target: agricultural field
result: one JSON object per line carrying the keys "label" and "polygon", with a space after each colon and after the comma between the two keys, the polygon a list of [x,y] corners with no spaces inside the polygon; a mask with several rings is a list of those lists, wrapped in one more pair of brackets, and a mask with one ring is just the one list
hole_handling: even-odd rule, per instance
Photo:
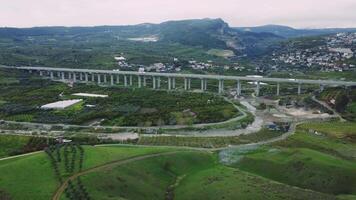
{"label": "agricultural field", "polygon": [[277,181],[282,183],[333,195],[344,197],[356,198],[356,144],[354,139],[356,134],[355,130],[356,124],[347,122],[332,122],[330,123],[308,123],[298,126],[296,133],[292,136],[285,140],[260,148],[251,149],[239,154],[235,154],[235,161],[230,163],[230,166]]}
{"label": "agricultural field", "polygon": [[[226,101],[221,97],[213,94],[201,93],[155,91],[147,89],[114,88],[91,85],[78,84],[72,87],[62,83],[57,83],[32,77],[27,78],[28,74],[16,74],[20,83],[8,83],[0,86],[0,118],[6,120],[12,121],[33,122],[47,123],[51,124],[56,123],[88,125],[99,121],[102,125],[115,126],[149,126],[172,125],[187,125],[201,123],[221,122],[237,116],[241,114],[232,104]],[[108,95],[108,98],[101,98],[83,97],[83,102],[61,110],[48,110],[38,109],[42,105],[62,100],[75,99],[79,98],[71,94],[80,92],[83,92]],[[2,76],[11,75],[12,72],[2,72]]]}

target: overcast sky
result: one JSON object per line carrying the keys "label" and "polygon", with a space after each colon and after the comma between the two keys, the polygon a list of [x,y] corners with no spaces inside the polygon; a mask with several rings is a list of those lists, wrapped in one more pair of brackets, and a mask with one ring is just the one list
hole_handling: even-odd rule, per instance
{"label": "overcast sky", "polygon": [[135,24],[147,22],[158,23],[163,21],[184,19],[201,18],[222,18],[232,26],[252,26],[268,24],[276,24],[287,25],[295,27],[311,28],[320,27],[356,27],[356,0],[0,0],[0,26],[22,27],[43,26],[57,26],[61,25],[68,26],[107,25],[114,25]]}

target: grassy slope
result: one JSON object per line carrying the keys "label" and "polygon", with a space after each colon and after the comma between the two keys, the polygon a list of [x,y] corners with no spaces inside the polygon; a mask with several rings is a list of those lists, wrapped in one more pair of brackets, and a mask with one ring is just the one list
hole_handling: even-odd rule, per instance
{"label": "grassy slope", "polygon": [[[14,199],[27,199],[46,200],[50,198],[55,190],[58,186],[50,161],[45,153],[39,153],[39,154],[13,159],[0,161],[0,191],[3,191],[9,194]],[[85,157],[84,168],[90,168],[94,166],[103,164],[110,161],[119,160],[135,156],[168,151],[174,150],[167,148],[146,148],[124,147],[91,147],[87,146],[85,149]]]}
{"label": "grassy slope", "polygon": [[[334,122],[325,124],[313,123],[301,125],[296,134],[292,136],[285,141],[279,142],[267,148],[263,151],[258,151],[247,154],[236,166],[244,170],[261,175],[265,177],[285,183],[336,195],[343,194],[356,194],[356,146],[353,140],[349,139],[350,135],[354,136],[356,133],[354,128],[356,124]],[[316,135],[307,131],[310,129],[323,133],[323,135]]]}
{"label": "grassy slope", "polygon": [[12,199],[18,200],[27,199],[47,200],[51,198],[52,193],[58,185],[56,180],[52,169],[51,164],[45,153],[41,153],[33,155],[4,161],[0,161],[0,190],[4,191],[10,195]]}
{"label": "grassy slope", "polygon": [[29,137],[22,136],[14,136],[0,135],[0,158],[10,156],[11,154],[17,150],[19,150],[26,145],[29,140]]}
{"label": "grassy slope", "polygon": [[214,158],[211,154],[200,152],[183,152],[172,155],[151,158],[116,167],[114,169],[91,173],[82,177],[84,184],[90,192],[90,196],[94,199],[100,199],[105,200],[122,198],[133,199],[164,199],[166,191],[169,185],[174,184],[177,177],[210,167],[214,165]]}
{"label": "grassy slope", "polygon": [[177,200],[184,199],[204,199],[208,200],[227,199],[242,199],[246,200],[265,199],[292,199],[314,199],[312,200],[321,199],[334,199],[334,197],[327,195],[307,190],[304,190],[286,185],[274,182],[264,178],[243,172],[239,170],[223,166],[217,166],[217,167],[206,169],[208,170],[203,170],[190,176],[183,180],[176,191],[177,195]]}
{"label": "grassy slope", "polygon": [[174,185],[174,193],[175,199],[261,199],[267,197],[270,199],[333,199],[332,196],[304,190],[280,184],[231,168],[217,164],[215,155],[201,152],[182,152],[177,154],[173,155],[147,159],[122,166],[116,167],[114,169],[97,172],[85,175],[81,178],[90,193],[92,199],[101,199],[105,200],[118,199],[164,199],[167,189],[170,185]]}

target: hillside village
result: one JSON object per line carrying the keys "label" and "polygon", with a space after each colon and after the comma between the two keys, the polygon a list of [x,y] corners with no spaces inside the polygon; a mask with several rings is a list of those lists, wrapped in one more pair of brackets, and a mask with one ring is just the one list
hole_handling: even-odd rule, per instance
{"label": "hillside village", "polygon": [[[274,52],[272,58],[272,59],[276,64],[275,68],[285,65],[290,66],[294,66],[312,68],[318,68],[323,71],[343,71],[356,70],[355,64],[346,62],[355,57],[356,45],[356,33],[339,33],[331,36],[324,37],[325,42],[321,45],[312,46],[311,48],[303,48],[295,47],[298,45],[290,45],[289,48],[284,51],[285,53]],[[316,40],[311,41],[315,42]]]}

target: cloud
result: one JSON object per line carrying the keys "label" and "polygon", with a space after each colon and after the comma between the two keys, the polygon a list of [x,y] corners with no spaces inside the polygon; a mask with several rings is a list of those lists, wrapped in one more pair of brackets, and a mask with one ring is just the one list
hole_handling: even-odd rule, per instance
{"label": "cloud", "polygon": [[326,0],[300,0],[296,1],[280,0],[183,0],[102,0],[30,0],[0,0],[0,26],[18,26],[18,27],[63,25],[69,26],[82,25],[80,26],[95,25],[110,25],[133,24],[148,22],[152,22],[157,23],[168,20],[172,20],[196,18],[222,18],[228,22],[231,26],[250,26],[266,24],[281,24],[299,27],[356,27],[356,0],[340,0],[336,1]]}

